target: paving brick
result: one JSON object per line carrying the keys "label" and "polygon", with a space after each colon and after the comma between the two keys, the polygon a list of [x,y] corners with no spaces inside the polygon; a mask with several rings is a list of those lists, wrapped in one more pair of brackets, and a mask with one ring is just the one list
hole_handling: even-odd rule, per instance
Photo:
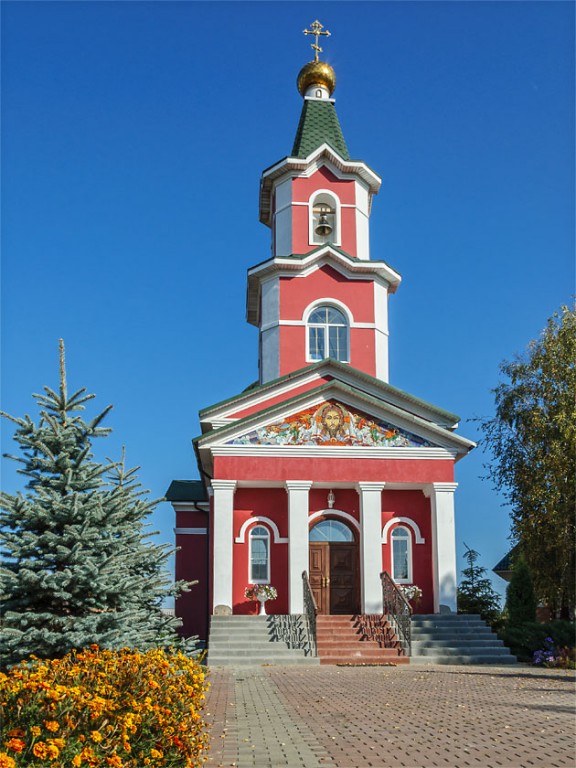
{"label": "paving brick", "polygon": [[267,768],[317,768],[325,765],[340,768],[386,768],[390,766],[412,768],[439,766],[455,768],[564,768],[576,764],[574,733],[574,672],[523,667],[463,667],[410,665],[402,667],[276,667],[211,669],[211,688],[207,702],[207,720],[211,730],[212,748],[207,765]]}

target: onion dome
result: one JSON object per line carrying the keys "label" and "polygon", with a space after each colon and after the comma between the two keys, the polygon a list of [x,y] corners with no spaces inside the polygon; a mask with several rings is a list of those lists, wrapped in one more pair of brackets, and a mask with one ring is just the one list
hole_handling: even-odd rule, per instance
{"label": "onion dome", "polygon": [[301,95],[304,96],[310,87],[316,86],[325,88],[331,96],[335,89],[336,85],[336,76],[334,70],[327,62],[317,60],[307,63],[300,71],[297,80],[297,86]]}

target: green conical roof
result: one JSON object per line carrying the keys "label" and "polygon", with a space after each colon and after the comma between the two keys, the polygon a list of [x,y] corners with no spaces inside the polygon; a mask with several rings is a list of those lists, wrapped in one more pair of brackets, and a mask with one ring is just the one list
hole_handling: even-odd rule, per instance
{"label": "green conical roof", "polygon": [[345,160],[351,160],[348,151],[339,122],[334,105],[331,101],[321,100],[305,99],[292,151],[291,157],[304,158],[324,143],[329,145]]}

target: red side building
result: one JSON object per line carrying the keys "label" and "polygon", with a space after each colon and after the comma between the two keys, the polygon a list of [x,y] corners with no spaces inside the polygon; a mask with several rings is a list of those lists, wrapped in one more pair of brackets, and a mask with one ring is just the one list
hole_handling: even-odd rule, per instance
{"label": "red side building", "polygon": [[456,572],[454,514],[454,466],[475,444],[455,433],[459,417],[392,386],[388,380],[388,299],[400,285],[401,275],[387,263],[370,257],[369,231],[372,200],[382,180],[364,161],[351,160],[334,107],[335,73],[328,64],[315,60],[302,69],[297,83],[304,102],[291,154],[263,171],[260,189],[260,221],[271,229],[271,257],[248,269],[247,320],[259,329],[259,381],[236,395],[200,410],[201,435],[194,440],[201,481],[174,481],[166,494],[176,511],[176,578],[198,579],[199,585],[177,600],[176,613],[183,618],[183,633],[207,637],[208,618],[216,609],[241,614],[256,613],[256,606],[243,593],[249,584],[272,584],[278,590],[278,598],[267,603],[268,614],[303,614],[303,572],[307,572],[320,614],[383,613],[381,571],[387,571],[398,585],[417,585],[423,593],[416,610],[423,613],[456,611]]}

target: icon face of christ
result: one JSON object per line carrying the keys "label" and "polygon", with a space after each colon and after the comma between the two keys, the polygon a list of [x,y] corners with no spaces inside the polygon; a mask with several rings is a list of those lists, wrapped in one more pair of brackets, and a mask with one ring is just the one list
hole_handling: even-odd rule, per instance
{"label": "icon face of christ", "polygon": [[329,405],[325,406],[321,413],[321,422],[325,432],[333,439],[337,438],[343,431],[344,426],[343,421],[343,414],[339,406]]}

